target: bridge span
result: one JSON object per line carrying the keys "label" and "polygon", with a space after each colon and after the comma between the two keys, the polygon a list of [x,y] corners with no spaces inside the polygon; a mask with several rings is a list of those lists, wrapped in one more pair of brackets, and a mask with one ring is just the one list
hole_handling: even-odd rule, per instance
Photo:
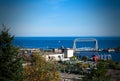
{"label": "bridge span", "polygon": [[[94,38],[76,38],[73,43],[73,47],[74,51],[98,51],[98,41]],[[76,46],[76,42],[82,42],[80,43],[85,42],[95,42],[94,48],[88,47],[77,48]]]}

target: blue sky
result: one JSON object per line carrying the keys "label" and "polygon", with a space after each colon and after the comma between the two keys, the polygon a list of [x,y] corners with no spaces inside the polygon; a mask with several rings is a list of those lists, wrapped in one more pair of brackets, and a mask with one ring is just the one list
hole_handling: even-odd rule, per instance
{"label": "blue sky", "polygon": [[17,36],[120,36],[120,1],[118,0],[0,0],[0,21],[1,25],[3,23],[7,25],[7,26],[11,28],[10,32],[14,35]]}

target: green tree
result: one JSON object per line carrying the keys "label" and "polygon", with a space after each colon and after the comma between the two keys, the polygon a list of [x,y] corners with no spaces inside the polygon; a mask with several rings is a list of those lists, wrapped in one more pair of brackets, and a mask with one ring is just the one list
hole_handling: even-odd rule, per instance
{"label": "green tree", "polygon": [[83,55],[82,60],[86,61],[90,59],[89,58],[88,56],[84,56]]}
{"label": "green tree", "polygon": [[95,68],[91,68],[91,71],[85,73],[85,78],[84,76],[83,81],[110,81],[111,77],[110,75],[106,75],[107,71],[106,66],[104,62],[99,62],[96,69]]}
{"label": "green tree", "polygon": [[8,30],[4,24],[2,26],[3,28],[0,32],[0,81],[22,81],[22,73],[23,69],[22,67],[22,63],[21,59],[17,57],[18,53],[18,49],[14,46],[13,46],[12,42],[14,38],[14,36],[11,36],[9,33],[9,28]]}
{"label": "green tree", "polygon": [[61,80],[60,71],[59,73],[58,68],[55,62],[50,60],[51,61],[46,61],[46,60],[43,56],[38,54],[39,53],[35,53],[35,55],[34,53],[31,59],[31,64],[26,65],[24,68],[24,80],[22,81],[61,81]]}
{"label": "green tree", "polygon": [[70,56],[70,60],[77,60],[76,56],[72,56],[71,58]]}

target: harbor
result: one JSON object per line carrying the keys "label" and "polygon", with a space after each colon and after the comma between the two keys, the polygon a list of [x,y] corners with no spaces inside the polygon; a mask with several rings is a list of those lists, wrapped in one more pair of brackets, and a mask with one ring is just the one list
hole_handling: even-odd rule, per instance
{"label": "harbor", "polygon": [[1,24],[0,29],[0,81],[120,81],[120,0],[0,0],[0,20]]}
{"label": "harbor", "polygon": [[[108,56],[111,55],[112,60],[116,61],[120,61],[120,52],[118,51],[114,48],[115,49],[111,48],[108,49],[106,48],[107,49],[103,48],[105,49],[98,47],[102,45],[98,42],[100,41],[95,38],[76,38],[72,40],[70,38],[64,39],[64,40],[63,42],[63,38],[59,38],[55,39],[53,37],[52,41],[51,39],[47,39],[47,41],[49,41],[48,46],[46,43],[48,42],[43,43],[42,44],[44,44],[48,47],[44,48],[41,48],[41,46],[36,48],[27,48],[27,44],[28,42],[25,44],[24,44],[24,47],[20,47],[21,49],[19,50],[25,50],[23,51],[29,53],[27,54],[31,54],[35,51],[39,52],[44,51],[46,51],[47,55],[50,54],[54,55],[58,53],[59,54],[64,54],[64,50],[69,49],[73,50],[73,54],[71,54],[76,56],[76,57],[80,58],[84,56],[89,56],[87,57],[92,58],[93,55],[97,55],[106,57],[105,59],[107,59],[107,58],[107,54]],[[36,42],[34,42],[34,40],[28,45],[33,44],[32,47],[34,47],[34,46],[33,42],[35,43],[39,43],[41,44],[41,38],[38,42],[38,37]],[[54,46],[58,45],[57,46],[57,47],[52,48],[52,46],[49,46],[52,44]],[[80,46],[82,47],[79,46],[82,45],[82,43],[83,43],[85,42],[86,43],[82,46],[86,46],[84,47]],[[23,41],[28,41],[26,39],[23,40],[20,41],[22,41],[25,43],[25,42]],[[88,46],[87,44],[86,41],[87,42],[89,42]],[[45,39],[46,38],[42,39],[45,40]],[[59,40],[59,42],[56,41]],[[70,39],[71,43],[69,41]],[[65,42],[65,44],[62,43]],[[89,47],[92,46],[94,47]],[[40,44],[36,44],[38,45]],[[81,40],[78,40],[79,39]],[[16,41],[17,43],[17,40]],[[67,44],[68,43],[70,44]]]}
{"label": "harbor", "polygon": [[[29,58],[36,53],[37,53],[43,56],[46,60],[47,61],[52,61],[57,62],[59,69],[61,72],[61,77],[63,81],[82,81],[85,76],[84,72],[85,73],[88,72],[92,69],[90,68],[98,69],[98,67],[97,66],[99,61],[102,61],[108,64],[107,66],[109,66],[110,63],[108,62],[114,61],[119,62],[119,57],[115,55],[119,55],[120,52],[116,52],[115,50],[111,49],[110,48],[106,50],[104,49],[100,49],[99,47],[98,40],[94,38],[78,38],[73,40],[72,48],[67,48],[63,46],[62,46],[58,48],[49,48],[49,46],[46,48],[45,49],[41,48],[20,48],[19,54],[22,55],[26,55],[22,57],[29,59],[27,58]],[[112,81],[117,80],[117,79],[119,76],[120,75],[116,76],[115,75],[117,72],[115,69],[116,73],[113,73],[112,76]],[[25,61],[23,65],[23,67],[24,67],[31,64],[28,60],[23,60]],[[110,74],[111,74],[111,70],[112,72],[113,70],[109,69],[107,73]],[[80,44],[84,46],[79,47],[77,44]],[[62,41],[58,41],[59,45],[61,42]],[[85,43],[88,42],[89,42],[89,44]],[[84,43],[84,44],[85,45],[81,44]],[[118,60],[115,59],[118,58]],[[92,46],[94,47],[89,47]],[[92,44],[94,45],[91,45]],[[117,53],[119,54],[116,54]],[[119,71],[118,73],[119,74]]]}
{"label": "harbor", "polygon": [[[24,38],[25,39],[20,41],[24,42],[24,46],[21,46],[19,52],[20,55],[24,55],[22,57],[24,60],[23,68],[24,67],[31,64],[29,61],[33,56],[36,53],[40,54],[39,55],[44,57],[46,61],[50,62],[53,61],[56,63],[57,63],[61,76],[62,80],[65,81],[83,81],[84,76],[85,78],[85,73],[89,73],[90,72],[92,68],[97,70],[98,69],[98,65],[99,61],[104,62],[102,63],[106,64],[106,67],[109,67],[107,74],[112,74],[112,81],[119,80],[119,75],[115,75],[120,73],[118,72],[117,72],[119,65],[115,64],[120,62],[120,51],[119,47],[117,48],[110,47],[108,48],[102,48],[99,46],[104,45],[102,46],[106,45],[104,43],[100,44],[100,40],[99,40],[95,38],[68,38],[52,38],[50,37],[49,39],[43,38],[37,38],[33,40],[32,38]],[[113,71],[116,71],[115,73],[110,73]],[[37,45],[39,46],[34,48],[33,47]],[[31,39],[32,39],[32,42],[29,42]],[[113,70],[113,68],[117,68],[115,69]],[[105,43],[108,42],[107,40]],[[27,42],[25,42],[26,40]],[[44,46],[45,44],[45,48]],[[29,46],[31,47],[28,47]]]}

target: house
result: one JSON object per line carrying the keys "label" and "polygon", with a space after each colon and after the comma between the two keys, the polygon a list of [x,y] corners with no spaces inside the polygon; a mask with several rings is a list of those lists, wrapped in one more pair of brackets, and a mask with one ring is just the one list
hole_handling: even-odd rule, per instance
{"label": "house", "polygon": [[70,57],[74,56],[73,55],[73,51],[74,53],[73,49],[70,49],[68,48],[63,50],[65,51],[62,53],[63,52],[59,53],[54,52],[56,53],[53,52],[53,53],[46,54],[46,60],[52,60],[50,59],[57,61],[61,61],[70,60]]}

